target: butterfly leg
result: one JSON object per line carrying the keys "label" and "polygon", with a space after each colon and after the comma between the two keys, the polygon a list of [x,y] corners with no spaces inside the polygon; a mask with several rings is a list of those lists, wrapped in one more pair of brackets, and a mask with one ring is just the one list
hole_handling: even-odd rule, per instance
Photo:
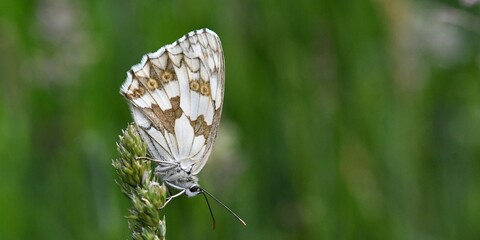
{"label": "butterfly leg", "polygon": [[175,163],[159,160],[144,156],[145,157],[136,157],[136,160],[146,160],[158,163],[170,165],[175,165]]}
{"label": "butterfly leg", "polygon": [[174,195],[169,196],[166,200],[164,204],[159,208],[162,209],[173,199],[177,197],[182,195],[185,191],[186,190],[183,190],[178,193]]}

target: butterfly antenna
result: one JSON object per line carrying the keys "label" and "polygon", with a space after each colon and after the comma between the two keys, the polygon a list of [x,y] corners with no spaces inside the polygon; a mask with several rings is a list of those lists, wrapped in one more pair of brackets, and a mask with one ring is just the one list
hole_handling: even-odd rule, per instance
{"label": "butterfly antenna", "polygon": [[[223,207],[229,212],[239,221],[245,226],[247,226],[247,225],[244,220],[243,220],[235,213],[223,203],[218,199],[207,191],[203,189],[201,189],[204,194],[205,198],[207,199],[206,197],[205,193],[206,194],[212,198],[219,204]],[[212,214],[212,218],[214,222],[214,228],[215,226],[215,220],[213,218],[213,214]],[[208,203],[208,199],[207,202],[207,203],[210,209],[210,205]],[[209,211],[212,213],[211,210]]]}
{"label": "butterfly antenna", "polygon": [[215,229],[216,225],[216,223],[212,210],[207,197],[206,196],[205,192],[203,190],[202,195],[203,195],[205,199],[210,213],[212,220],[213,229]]}

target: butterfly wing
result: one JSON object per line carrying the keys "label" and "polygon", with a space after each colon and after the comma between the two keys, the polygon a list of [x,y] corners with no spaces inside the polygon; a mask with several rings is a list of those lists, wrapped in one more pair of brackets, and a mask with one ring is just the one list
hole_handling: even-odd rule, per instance
{"label": "butterfly wing", "polygon": [[216,135],[221,115],[224,89],[224,61],[223,52],[220,40],[212,30],[202,29],[190,32],[172,44],[162,47],[158,51],[145,55],[140,63],[132,67],[127,74],[127,79],[123,84],[120,91],[129,101],[134,119],[139,128],[140,134],[153,158],[164,161],[180,163],[182,168],[196,175],[204,166],[211,152]]}

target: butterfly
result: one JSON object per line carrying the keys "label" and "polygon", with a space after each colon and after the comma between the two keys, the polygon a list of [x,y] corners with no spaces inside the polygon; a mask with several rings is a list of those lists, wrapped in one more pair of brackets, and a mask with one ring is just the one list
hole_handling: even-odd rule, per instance
{"label": "butterfly", "polygon": [[141,138],[146,145],[151,158],[156,164],[155,173],[164,183],[179,192],[168,197],[165,205],[171,200],[183,194],[191,197],[202,193],[207,200],[205,193],[207,194],[233,214],[242,224],[246,225],[244,221],[217,199],[199,185],[197,176],[205,165],[212,150],[216,137],[221,116],[224,92],[225,70],[224,57],[221,43],[217,34],[209,29],[201,29],[190,32],[174,42],[161,48],[155,52],[144,55],[140,63],[133,66],[127,73],[127,77],[120,89],[120,93],[127,99],[136,125]]}

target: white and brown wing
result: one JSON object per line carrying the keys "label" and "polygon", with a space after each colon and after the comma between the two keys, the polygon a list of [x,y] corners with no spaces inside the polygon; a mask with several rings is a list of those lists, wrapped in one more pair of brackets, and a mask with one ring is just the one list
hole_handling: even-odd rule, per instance
{"label": "white and brown wing", "polygon": [[140,64],[133,66],[127,74],[127,78],[119,91],[129,100],[134,119],[139,128],[139,131],[153,158],[164,161],[179,162],[183,168],[195,175],[202,169],[210,154],[216,135],[221,115],[224,87],[224,59],[220,39],[212,30],[202,29],[190,32],[172,44],[164,46],[157,51],[144,56]]}

